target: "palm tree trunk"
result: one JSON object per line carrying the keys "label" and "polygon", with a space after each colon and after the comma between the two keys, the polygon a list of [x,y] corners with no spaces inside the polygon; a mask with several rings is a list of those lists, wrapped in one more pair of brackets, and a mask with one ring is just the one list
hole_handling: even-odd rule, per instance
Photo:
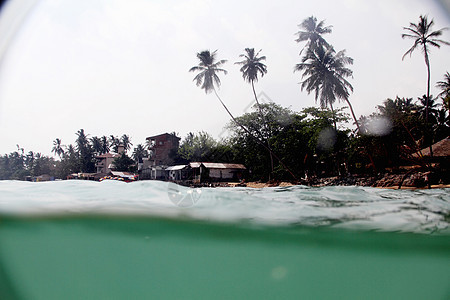
{"label": "palm tree trunk", "polygon": [[335,115],[333,106],[331,102],[330,103],[329,102],[332,113],[334,126],[335,131],[337,132],[336,116]]}
{"label": "palm tree trunk", "polygon": [[[431,78],[430,65],[427,51],[426,44],[424,44],[425,62],[426,62],[427,70],[427,94],[425,111],[426,117],[425,115],[426,121],[426,132],[428,132],[430,125],[429,127],[428,116],[429,107],[430,91],[430,82]],[[432,146],[433,139],[431,139],[429,148],[430,152],[430,157],[433,157]],[[432,138],[432,134],[430,131],[429,133]]]}
{"label": "palm tree trunk", "polygon": [[353,118],[357,127],[358,133],[360,133],[360,129],[358,121],[354,113],[354,111],[350,102],[347,98],[346,100],[347,104],[348,104]]}
{"label": "palm tree trunk", "polygon": [[297,177],[294,174],[281,160],[278,156],[273,153],[271,149],[266,146],[260,139],[255,136],[233,116],[218,94],[215,88],[213,88],[215,94],[218,99],[227,112],[234,122],[253,138],[262,146],[267,150],[276,158],[286,171],[288,171],[290,174],[294,179],[294,180],[298,181]]}
{"label": "palm tree trunk", "polygon": [[[361,135],[361,132],[359,124],[354,113],[354,111],[350,102],[348,99],[345,99],[347,103],[349,106],[352,116],[354,120],[359,134]],[[367,150],[367,154],[375,171],[377,170],[375,163],[372,156],[369,151],[370,150]]]}
{"label": "palm tree trunk", "polygon": [[[257,97],[254,85],[254,81],[252,79],[251,83],[253,92],[259,111],[261,117],[269,133],[268,126],[268,125],[263,114],[260,104]],[[269,148],[269,152],[271,164],[271,173],[273,173],[274,169],[273,157],[270,145],[269,138],[268,136],[267,141],[267,147]]]}

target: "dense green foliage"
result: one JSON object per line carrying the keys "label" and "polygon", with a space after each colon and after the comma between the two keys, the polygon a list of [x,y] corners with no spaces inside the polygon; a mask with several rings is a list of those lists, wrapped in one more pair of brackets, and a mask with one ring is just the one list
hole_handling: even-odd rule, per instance
{"label": "dense green foliage", "polygon": [[24,150],[18,146],[18,150],[11,153],[0,156],[0,180],[32,180],[41,175],[48,175],[51,177],[65,179],[69,175],[73,173],[96,173],[96,156],[107,153],[111,150],[119,151],[119,146],[123,146],[125,152],[121,156],[114,161],[115,169],[119,171],[135,171],[137,168],[137,163],[142,162],[142,158],[148,156],[147,150],[141,145],[137,145],[133,152],[133,159],[127,156],[126,150],[130,149],[132,144],[129,136],[124,133],[120,139],[112,135],[109,139],[105,136],[99,137],[90,137],[85,133],[84,129],[80,129],[76,134],[76,139],[74,145],[71,144],[67,146],[63,145],[61,139],[56,138],[53,143],[52,153],[60,158],[59,160],[30,151],[26,155]]}

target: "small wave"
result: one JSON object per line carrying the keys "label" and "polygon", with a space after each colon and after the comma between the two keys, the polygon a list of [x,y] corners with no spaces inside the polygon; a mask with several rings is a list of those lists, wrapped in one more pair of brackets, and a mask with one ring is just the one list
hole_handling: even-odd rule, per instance
{"label": "small wave", "polygon": [[422,233],[449,233],[450,197],[450,189],[422,190],[389,190],[366,187],[333,186],[316,188],[303,186],[280,187],[256,189],[248,188],[205,188],[193,189],[166,182],[156,181],[141,181],[130,183],[111,181],[96,182],[88,181],[69,180],[63,181],[36,183],[17,181],[0,181],[0,213],[18,215],[27,214],[116,214],[182,217],[220,222],[251,222],[272,225],[290,225],[324,226],[368,230],[413,232]]}

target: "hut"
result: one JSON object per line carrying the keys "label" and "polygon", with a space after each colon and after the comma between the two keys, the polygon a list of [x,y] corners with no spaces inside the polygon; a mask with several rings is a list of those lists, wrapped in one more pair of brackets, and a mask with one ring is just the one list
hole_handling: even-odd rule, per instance
{"label": "hut", "polygon": [[243,178],[243,174],[246,169],[244,165],[241,164],[223,163],[197,162],[193,162],[188,165],[192,171],[192,176],[194,180],[199,182],[212,181],[237,181]]}

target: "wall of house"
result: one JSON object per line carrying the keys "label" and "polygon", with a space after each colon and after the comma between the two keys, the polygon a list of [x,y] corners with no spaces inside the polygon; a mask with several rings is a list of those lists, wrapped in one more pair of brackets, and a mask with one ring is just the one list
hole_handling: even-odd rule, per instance
{"label": "wall of house", "polygon": [[213,179],[233,179],[234,175],[234,173],[232,169],[210,169],[209,172],[209,177]]}
{"label": "wall of house", "polygon": [[150,159],[152,161],[152,165],[172,165],[174,162],[170,155],[172,151],[177,151],[179,147],[179,138],[175,136],[168,134],[164,134],[166,135],[157,136],[153,138],[147,138],[151,142],[148,144],[152,145],[149,148],[153,153]]}

